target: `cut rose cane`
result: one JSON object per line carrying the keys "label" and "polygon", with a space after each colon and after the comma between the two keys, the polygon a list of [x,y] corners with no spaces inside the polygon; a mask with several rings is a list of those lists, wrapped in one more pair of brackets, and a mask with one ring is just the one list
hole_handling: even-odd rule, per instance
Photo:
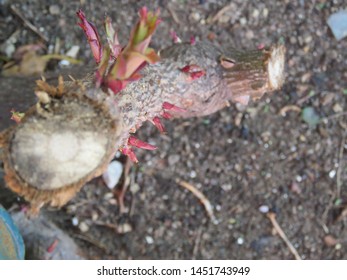
{"label": "cut rose cane", "polygon": [[206,73],[206,71],[204,70],[199,66],[195,64],[191,64],[193,65],[188,65],[180,69],[180,71],[189,75],[189,80],[193,81],[205,75]]}
{"label": "cut rose cane", "polygon": [[21,120],[24,116],[26,114],[18,112],[13,109],[10,111],[12,115],[11,118],[11,120],[15,121],[17,124],[21,122]]}
{"label": "cut rose cane", "polygon": [[98,33],[95,27],[92,23],[88,22],[82,10],[80,10],[76,13],[80,20],[82,21],[77,24],[83,29],[83,30],[87,38],[93,54],[95,60],[97,64],[99,64],[101,60],[102,54],[102,45],[101,45]]}
{"label": "cut rose cane", "polygon": [[130,136],[128,140],[128,144],[135,147],[144,149],[149,150],[154,150],[158,148],[155,146],[140,140],[133,136]]}

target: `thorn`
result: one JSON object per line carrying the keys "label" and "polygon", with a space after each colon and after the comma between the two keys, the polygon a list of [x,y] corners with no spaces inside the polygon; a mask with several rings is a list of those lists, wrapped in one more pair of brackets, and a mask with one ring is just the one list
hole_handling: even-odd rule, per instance
{"label": "thorn", "polygon": [[195,80],[205,75],[206,73],[206,71],[204,70],[199,66],[195,64],[191,64],[193,65],[188,65],[180,69],[183,72],[188,74],[191,80]]}
{"label": "thorn", "polygon": [[136,163],[138,163],[138,160],[135,154],[131,148],[127,147],[125,149],[124,147],[121,151],[122,153],[130,158],[130,160]]}
{"label": "thorn", "polygon": [[186,110],[182,108],[179,107],[167,102],[164,102],[162,106],[162,107],[164,110],[168,110],[174,112],[186,112]]}
{"label": "thorn", "polygon": [[152,121],[152,122],[158,129],[161,133],[165,133],[166,132],[164,127],[159,117],[154,117]]}
{"label": "thorn", "polygon": [[161,116],[166,119],[170,119],[174,117],[173,116],[167,112],[165,112],[165,111],[161,113]]}
{"label": "thorn", "polygon": [[53,253],[57,246],[59,242],[58,238],[57,240],[56,238],[52,243],[47,249],[48,254],[49,253]]}
{"label": "thorn", "polygon": [[196,41],[195,36],[191,36],[190,39],[190,43],[191,45],[195,45],[196,43]]}
{"label": "thorn", "polygon": [[128,144],[135,147],[144,149],[149,150],[154,150],[158,148],[155,146],[140,140],[133,136],[130,136],[128,140]]}

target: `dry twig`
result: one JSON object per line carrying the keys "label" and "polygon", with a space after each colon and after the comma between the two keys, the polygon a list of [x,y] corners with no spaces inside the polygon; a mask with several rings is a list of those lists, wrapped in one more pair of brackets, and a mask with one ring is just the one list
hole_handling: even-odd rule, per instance
{"label": "dry twig", "polygon": [[322,122],[324,122],[337,118],[344,116],[346,116],[347,114],[347,112],[339,112],[341,113],[337,113],[321,119]]}
{"label": "dry twig", "polygon": [[212,17],[211,23],[213,23],[219,20],[219,18],[233,7],[232,3],[230,4],[229,4],[220,9],[213,18]]}
{"label": "dry twig", "polygon": [[168,10],[173,19],[176,24],[180,25],[181,23],[181,22],[178,17],[176,13],[173,8],[169,5],[168,6]]}
{"label": "dry twig", "polygon": [[301,260],[301,258],[297,251],[290,241],[289,240],[286,235],[281,228],[276,219],[276,214],[272,212],[269,212],[267,215],[273,226],[282,239],[284,241],[291,252],[297,260]]}
{"label": "dry twig", "polygon": [[202,227],[200,227],[197,232],[196,235],[194,245],[192,257],[192,258],[194,261],[197,257],[198,252],[200,247],[201,239],[203,231]]}
{"label": "dry twig", "polygon": [[336,178],[336,189],[337,187],[336,194],[336,198],[338,199],[340,198],[341,190],[341,177],[342,165],[343,161],[342,160],[344,148],[345,143],[346,139],[346,136],[345,133],[341,142],[339,153],[339,156],[338,160],[339,160],[338,164],[338,168]]}
{"label": "dry twig", "polygon": [[301,108],[299,106],[293,105],[289,105],[285,106],[282,108],[281,109],[279,112],[280,115],[282,116],[286,116],[286,113],[289,111],[301,112]]}
{"label": "dry twig", "polygon": [[218,222],[213,212],[213,207],[209,200],[208,200],[204,194],[195,187],[187,182],[186,181],[182,181],[178,179],[175,180],[177,184],[185,188],[191,192],[198,198],[205,208],[206,211],[209,217],[215,225],[216,224],[219,223]]}
{"label": "dry twig", "polygon": [[37,27],[36,27],[26,19],[25,18],[21,12],[13,5],[11,5],[10,8],[13,14],[17,16],[23,23],[24,25],[37,35],[44,41],[47,43],[49,40],[44,34],[37,29]]}

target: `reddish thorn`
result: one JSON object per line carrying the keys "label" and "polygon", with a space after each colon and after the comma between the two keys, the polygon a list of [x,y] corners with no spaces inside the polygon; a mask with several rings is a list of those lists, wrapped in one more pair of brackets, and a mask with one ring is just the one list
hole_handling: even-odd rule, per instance
{"label": "reddish thorn", "polygon": [[186,110],[182,108],[179,107],[167,102],[164,102],[162,106],[163,109],[166,110],[172,111],[175,112],[186,112]]}
{"label": "reddish thorn", "polygon": [[161,113],[161,116],[166,119],[170,119],[174,117],[173,116],[167,112],[165,112],[165,111]]}
{"label": "reddish thorn", "polygon": [[121,152],[125,155],[129,157],[131,161],[136,162],[134,163],[138,163],[138,160],[135,154],[131,148],[127,147],[125,148],[123,148]]}
{"label": "reddish thorn", "polygon": [[190,43],[191,45],[195,45],[196,43],[196,41],[195,36],[191,36],[190,39]]}
{"label": "reddish thorn", "polygon": [[135,147],[144,149],[149,150],[154,150],[158,148],[155,146],[140,140],[133,136],[130,136],[128,140],[128,144]]}
{"label": "reddish thorn", "polygon": [[165,129],[159,117],[154,117],[152,121],[153,123],[158,129],[161,133],[165,133]]}
{"label": "reddish thorn", "polygon": [[47,249],[47,252],[50,253],[54,252],[54,251],[56,248],[59,242],[58,238],[57,240],[56,238],[52,243]]}
{"label": "reddish thorn", "polygon": [[188,65],[180,69],[183,72],[189,74],[189,76],[191,80],[195,80],[205,75],[206,73],[206,71],[202,69],[201,68],[200,66],[193,64],[192,65]]}

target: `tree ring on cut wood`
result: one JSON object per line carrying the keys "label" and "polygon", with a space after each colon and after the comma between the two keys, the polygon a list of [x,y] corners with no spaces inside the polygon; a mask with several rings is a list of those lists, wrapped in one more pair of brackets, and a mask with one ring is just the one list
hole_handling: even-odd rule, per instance
{"label": "tree ring on cut wood", "polygon": [[5,179],[7,184],[12,190],[31,202],[32,207],[39,208],[45,204],[53,206],[62,206],[75,195],[87,181],[101,174],[114,154],[116,148],[115,143],[120,131],[119,122],[111,115],[107,106],[89,98],[84,94],[66,94],[61,98],[51,98],[49,104],[38,104],[30,109],[20,123],[7,133],[7,140],[4,146],[4,157]]}

